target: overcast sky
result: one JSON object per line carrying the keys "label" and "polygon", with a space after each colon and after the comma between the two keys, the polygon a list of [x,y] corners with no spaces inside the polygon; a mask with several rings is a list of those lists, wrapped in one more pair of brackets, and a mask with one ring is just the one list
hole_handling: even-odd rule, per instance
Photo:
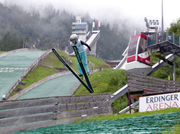
{"label": "overcast sky", "polygon": [[[33,4],[40,5],[53,4],[53,5],[56,9],[60,8],[64,8],[69,10],[75,14],[75,15],[79,15],[83,14],[87,12],[90,14],[91,18],[95,18],[97,20],[104,20],[109,21],[107,20],[116,21],[125,18],[131,19],[133,22],[138,23],[144,27],[145,26],[144,17],[147,17],[148,21],[150,19],[160,20],[159,21],[161,25],[162,11],[162,0],[0,0],[3,4],[3,2],[8,1],[17,2],[23,4],[25,8],[26,7],[25,5]],[[180,16],[179,9],[180,1],[178,0],[163,0],[163,5],[164,27],[166,30],[166,27],[170,27],[170,23],[177,20]]]}

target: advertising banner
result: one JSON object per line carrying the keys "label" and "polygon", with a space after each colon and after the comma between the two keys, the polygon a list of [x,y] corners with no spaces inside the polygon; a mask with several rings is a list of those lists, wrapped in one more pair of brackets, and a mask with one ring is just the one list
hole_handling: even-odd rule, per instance
{"label": "advertising banner", "polygon": [[139,112],[143,112],[150,111],[159,110],[171,107],[175,107],[179,108],[180,106],[180,92],[176,92],[176,93],[163,94],[150,96],[140,97],[139,100]]}

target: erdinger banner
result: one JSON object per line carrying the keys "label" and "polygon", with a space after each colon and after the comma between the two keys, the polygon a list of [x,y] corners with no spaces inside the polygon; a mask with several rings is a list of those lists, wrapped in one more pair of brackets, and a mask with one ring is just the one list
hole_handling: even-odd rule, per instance
{"label": "erdinger banner", "polygon": [[140,97],[139,100],[139,112],[151,111],[163,109],[171,107],[178,107],[176,108],[180,107],[180,92],[176,92],[176,93],[165,94],[150,96]]}

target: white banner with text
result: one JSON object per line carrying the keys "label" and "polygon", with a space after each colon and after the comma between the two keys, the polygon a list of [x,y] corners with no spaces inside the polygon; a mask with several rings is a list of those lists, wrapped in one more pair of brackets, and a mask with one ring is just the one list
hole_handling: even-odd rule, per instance
{"label": "white banner with text", "polygon": [[148,96],[140,97],[139,100],[139,112],[143,112],[150,111],[159,110],[171,107],[175,107],[179,108],[180,106],[180,92],[175,92],[177,93],[162,94],[158,95]]}

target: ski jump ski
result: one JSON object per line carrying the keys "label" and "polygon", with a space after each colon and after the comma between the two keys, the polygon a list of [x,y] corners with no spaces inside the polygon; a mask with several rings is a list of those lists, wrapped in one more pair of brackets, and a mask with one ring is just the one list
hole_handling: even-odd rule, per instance
{"label": "ski jump ski", "polygon": [[[56,55],[60,62],[61,61],[72,73],[83,85],[90,93],[93,93],[94,92],[89,80],[88,76],[87,75],[87,74],[83,74],[87,76],[85,76],[85,80],[86,79],[88,85],[86,85],[86,84],[76,73],[66,62],[57,52],[53,47],[52,50],[55,55]],[[84,70],[83,72],[83,70],[82,68],[83,73],[84,73],[85,69]],[[79,55],[80,61],[81,59]],[[76,47],[75,49],[77,49]],[[81,62],[82,64],[82,61]]]}
{"label": "ski jump ski", "polygon": [[75,53],[79,64],[81,68],[86,81],[88,85],[91,89],[93,89],[89,80],[88,76],[86,72],[82,61],[77,48],[76,46],[73,46],[73,49]]}

